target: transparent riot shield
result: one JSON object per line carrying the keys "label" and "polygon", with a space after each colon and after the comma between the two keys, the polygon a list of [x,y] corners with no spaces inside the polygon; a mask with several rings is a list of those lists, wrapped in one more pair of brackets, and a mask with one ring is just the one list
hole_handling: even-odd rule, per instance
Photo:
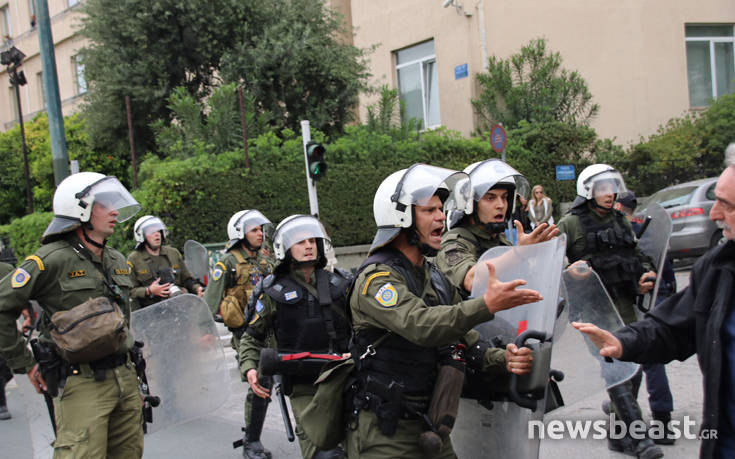
{"label": "transparent riot shield", "polygon": [[[529,438],[528,429],[532,421],[542,419],[546,404],[546,387],[548,382],[555,321],[558,305],[562,267],[567,240],[563,236],[543,243],[526,246],[492,248],[480,257],[476,269],[472,293],[474,297],[482,296],[487,288],[488,272],[484,261],[491,261],[495,267],[498,279],[503,282],[523,278],[528,284],[523,287],[539,291],[544,298],[541,302],[521,306],[497,313],[493,320],[475,327],[485,339],[498,343],[516,342],[520,335],[535,334],[535,338],[525,341],[534,351],[534,369],[530,378],[515,378],[518,386],[526,386],[524,392],[529,390],[535,393],[533,399],[523,398],[525,408],[509,400],[507,396],[490,395],[483,397],[481,393],[477,399],[463,398],[460,402],[459,412],[452,435],[452,442],[458,457],[532,458],[538,455],[540,439]],[[508,385],[499,381],[493,385]]]}
{"label": "transparent riot shield", "polygon": [[206,286],[208,282],[209,274],[209,262],[207,249],[201,244],[193,240],[187,240],[184,245],[184,255],[185,263],[192,276],[198,280],[201,285]]}
{"label": "transparent riot shield", "polygon": [[643,233],[639,238],[638,247],[644,254],[651,258],[654,265],[654,270],[659,274],[656,278],[654,289],[643,297],[640,308],[636,308],[636,313],[639,319],[642,318],[644,311],[647,311],[656,304],[656,298],[662,277],[661,275],[666,255],[673,226],[670,216],[666,210],[661,207],[658,203],[653,203],[645,209],[644,213],[646,220],[650,219]]}
{"label": "transparent riot shield", "polygon": [[586,265],[565,270],[562,277],[564,306],[557,320],[557,328],[554,339],[554,350],[551,361],[551,368],[563,372],[564,378],[558,385],[565,405],[571,405],[598,392],[619,384],[631,378],[637,373],[639,365],[631,362],[625,362],[600,356],[598,347],[591,342],[587,336],[572,328],[562,331],[570,322],[590,322],[607,331],[614,331],[624,326],[623,322],[597,274]]}
{"label": "transparent riot shield", "polygon": [[217,409],[227,400],[230,390],[230,380],[223,350],[211,313],[206,303],[196,295],[183,294],[133,312],[131,320],[135,340],[144,342],[143,353],[147,365],[146,372],[151,394],[161,398],[160,406],[153,408],[153,422],[148,426],[149,432],[160,430],[169,426],[196,419]]}

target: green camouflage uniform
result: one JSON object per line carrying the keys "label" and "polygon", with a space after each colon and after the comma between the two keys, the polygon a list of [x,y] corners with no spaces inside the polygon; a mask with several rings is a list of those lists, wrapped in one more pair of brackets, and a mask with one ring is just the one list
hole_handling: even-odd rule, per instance
{"label": "green camouflage uniform", "polygon": [[[204,298],[213,314],[218,314],[220,304],[225,297],[229,289],[240,283],[244,283],[249,296],[258,281],[273,272],[275,260],[261,248],[255,256],[251,256],[239,245],[227,252],[225,256],[216,264],[211,277],[211,281],[207,287]],[[251,418],[251,405],[255,395],[249,388],[244,404],[244,423],[248,426]],[[238,353],[240,340],[233,330],[231,346]],[[234,252],[237,252],[244,260],[243,266],[238,267],[238,259]],[[247,275],[238,277],[238,271]],[[239,334],[245,331],[243,327]],[[241,364],[238,357],[238,364]],[[242,303],[244,308],[246,303]],[[246,378],[241,379],[245,382]]]}
{"label": "green camouflage uniform", "polygon": [[[469,346],[475,345],[480,336],[472,327],[494,318],[481,298],[462,301],[458,291],[454,290],[452,304],[428,307],[424,300],[411,293],[404,278],[390,266],[383,264],[373,264],[367,266],[357,278],[350,301],[355,334],[369,330],[388,330],[417,345],[429,348],[450,345],[461,341]],[[423,458],[418,442],[419,435],[426,429],[422,421],[414,419],[399,419],[395,435],[387,436],[380,431],[376,414],[370,410],[364,409],[360,411],[356,430],[348,430],[346,440],[348,457],[373,458]],[[504,350],[491,348],[485,355],[482,370],[488,373],[505,373]],[[425,262],[421,267],[413,266],[413,274],[423,286],[424,298],[439,298],[431,283],[430,266]],[[451,442],[448,438],[436,458],[456,458]],[[375,352],[382,352],[378,345]],[[391,290],[391,296],[384,293]]]}
{"label": "green camouflage uniform", "polygon": [[184,291],[195,294],[200,284],[193,278],[185,264],[181,253],[176,249],[170,246],[161,246],[159,255],[152,255],[143,248],[135,250],[128,255],[128,263],[132,269],[131,276],[133,283],[130,295],[133,300],[134,309],[142,308],[158,302],[165,298],[145,294],[146,290],[159,276],[160,269],[172,268],[174,272],[175,284]]}
{"label": "green camouflage uniform", "polygon": [[[588,260],[595,254],[586,252],[586,235],[580,222],[580,218],[576,215],[569,213],[562,218],[557,225],[559,232],[567,235],[567,245],[566,254],[570,263],[579,260]],[[635,312],[636,293],[632,292],[625,293],[621,292],[609,292],[622,319],[625,324],[636,322],[637,318]],[[620,222],[624,226],[623,231],[634,233],[631,224],[624,218],[615,218],[616,209],[602,216],[593,210],[589,210],[592,218],[601,223],[613,222],[617,226]],[[649,259],[636,247],[635,254],[646,271],[651,270],[652,266]]]}
{"label": "green camouflage uniform", "polygon": [[443,234],[441,248],[435,259],[436,265],[448,279],[466,295],[470,293],[464,289],[464,280],[467,273],[477,262],[484,252],[493,247],[511,245],[503,233],[492,235],[485,230],[481,225],[460,225]]}
{"label": "green camouflage uniform", "polygon": [[[104,282],[106,276],[121,288],[124,297],[119,304],[129,325],[130,310],[128,295],[131,284],[129,268],[122,254],[105,245],[101,259],[87,249],[75,234],[71,233],[58,240],[41,246],[34,255],[27,257],[13,273],[0,279],[0,347],[3,356],[15,373],[27,373],[36,363],[17,329],[16,319],[29,300],[37,300],[48,318],[56,311],[68,310],[92,298],[111,295]],[[124,364],[105,372],[105,381],[96,381],[89,365],[80,364],[80,373],[67,377],[66,386],[54,400],[57,434],[54,444],[54,458],[101,457],[122,458],[141,457],[143,450],[142,412],[136,372],[129,360]],[[132,334],[128,332],[128,339],[119,352],[125,355],[132,344]],[[42,322],[41,341],[50,342],[47,326]]]}

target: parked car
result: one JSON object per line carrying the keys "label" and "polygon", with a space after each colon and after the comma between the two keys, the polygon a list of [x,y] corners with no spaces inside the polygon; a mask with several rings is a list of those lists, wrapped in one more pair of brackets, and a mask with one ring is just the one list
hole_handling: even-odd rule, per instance
{"label": "parked car", "polygon": [[692,181],[664,188],[653,194],[639,205],[634,214],[634,220],[642,222],[645,217],[646,207],[652,203],[657,203],[670,213],[673,225],[670,241],[669,255],[673,258],[683,258],[699,256],[718,243],[722,237],[722,232],[713,221],[709,220],[709,213],[715,201],[714,191],[717,181],[717,177]]}

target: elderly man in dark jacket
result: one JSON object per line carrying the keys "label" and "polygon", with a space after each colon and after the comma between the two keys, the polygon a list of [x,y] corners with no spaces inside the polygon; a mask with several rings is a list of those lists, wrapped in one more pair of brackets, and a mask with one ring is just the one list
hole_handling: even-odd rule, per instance
{"label": "elderly man in dark jacket", "polygon": [[699,259],[692,269],[689,286],[655,307],[646,318],[617,331],[613,334],[589,324],[575,322],[574,327],[587,334],[601,348],[600,355],[644,363],[665,363],[674,359],[685,360],[696,352],[703,376],[704,392],[702,430],[708,438],[703,435],[700,458],[735,458],[735,143],[726,149],[726,168],[720,177],[715,189],[716,201],[709,215],[722,229],[727,242],[712,249]]}

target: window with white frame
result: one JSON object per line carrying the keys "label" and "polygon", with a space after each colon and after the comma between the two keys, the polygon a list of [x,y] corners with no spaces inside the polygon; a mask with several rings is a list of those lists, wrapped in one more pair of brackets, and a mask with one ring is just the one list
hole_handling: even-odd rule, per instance
{"label": "window with white frame", "polygon": [[405,115],[408,119],[415,118],[422,121],[422,128],[432,128],[441,125],[440,116],[436,58],[435,54],[434,41],[432,40],[394,52],[395,56],[399,95],[401,100],[405,105],[406,111]]}
{"label": "window with white frame", "polygon": [[4,41],[6,38],[10,38],[12,36],[11,21],[9,7],[7,3],[0,7],[0,42]]}
{"label": "window with white frame", "polygon": [[76,55],[72,57],[72,63],[73,75],[75,83],[76,94],[79,95],[87,92],[87,83],[85,77],[85,68],[82,59],[82,55]]}
{"label": "window with white frame", "polygon": [[685,31],[690,103],[690,107],[704,107],[708,105],[710,100],[735,92],[735,27],[731,24],[728,25],[685,25]]}

